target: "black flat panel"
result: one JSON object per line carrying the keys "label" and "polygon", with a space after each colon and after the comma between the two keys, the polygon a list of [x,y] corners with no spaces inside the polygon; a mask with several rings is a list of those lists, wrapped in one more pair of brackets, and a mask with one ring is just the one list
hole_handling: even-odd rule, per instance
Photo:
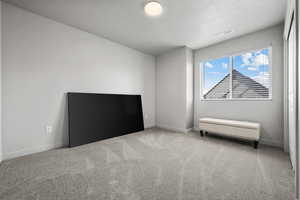
{"label": "black flat panel", "polygon": [[108,94],[71,93],[68,93],[68,103],[69,125],[69,146],[73,147],[109,138],[144,130],[141,96],[139,95],[130,95]]}

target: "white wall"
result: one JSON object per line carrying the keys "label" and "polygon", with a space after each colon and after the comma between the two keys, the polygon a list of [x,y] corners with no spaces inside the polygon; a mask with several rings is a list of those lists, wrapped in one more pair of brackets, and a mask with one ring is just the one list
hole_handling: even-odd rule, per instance
{"label": "white wall", "polygon": [[[195,51],[195,91],[194,95],[195,109],[194,119],[195,129],[198,129],[198,119],[201,117],[212,117],[230,119],[239,120],[256,121],[261,123],[262,127],[262,133],[261,137],[262,142],[282,147],[283,143],[283,25],[279,25],[274,27],[243,36],[238,38],[226,41],[206,48],[200,49]],[[271,46],[272,46],[272,74],[273,88],[272,101],[236,101],[200,101],[199,65],[201,61],[213,58],[216,58],[240,52],[240,51],[251,50]]]}
{"label": "white wall", "polygon": [[186,104],[185,102],[186,108],[186,129],[190,129],[193,128],[193,123],[194,105],[194,65],[193,61],[194,61],[193,57],[193,53],[192,49],[186,48],[186,79],[185,81],[186,85],[185,90],[186,88]]}
{"label": "white wall", "polygon": [[178,48],[162,55],[158,56],[156,60],[156,125],[159,127],[172,130],[186,132],[190,128],[192,128],[192,117],[193,109],[191,109],[193,105],[193,75],[192,62],[193,58],[192,51],[186,47],[181,47],[183,48]]}
{"label": "white wall", "polygon": [[3,157],[2,136],[2,1],[0,1],[0,162],[2,161]]}
{"label": "white wall", "polygon": [[[297,96],[298,104],[298,115],[297,117],[298,121],[297,130],[298,132],[300,127],[300,114],[299,110],[300,96],[300,90],[299,92],[300,86],[300,81],[299,77],[300,69],[299,71],[300,63],[300,2],[295,0],[292,1],[295,3],[296,19],[296,37],[297,42],[296,47],[297,57],[296,66],[298,70],[298,75],[297,73],[298,81],[298,87],[297,85],[298,91],[298,98]],[[296,176],[295,174],[296,180],[296,198],[299,199],[300,195],[300,152],[300,141],[299,132],[298,133],[296,136],[297,141],[296,144],[296,157],[297,155],[296,162],[297,162],[296,167]]]}
{"label": "white wall", "polygon": [[[296,55],[294,62],[295,66],[293,66],[297,69],[299,65],[299,61],[300,57],[299,52],[299,12],[299,2],[295,0],[288,0],[287,5],[285,21],[284,30],[284,57],[285,71],[284,69],[285,75],[284,99],[285,101],[284,108],[285,124],[284,122],[285,134],[285,139],[284,143],[285,147],[285,150],[290,150],[290,159],[292,162],[293,168],[295,172],[295,177],[296,199],[299,199],[299,191],[300,193],[299,182],[300,178],[299,173],[299,165],[300,167],[299,160],[300,162],[299,153],[299,145],[300,143],[299,138],[299,134],[292,135],[290,128],[290,119],[288,114],[291,110],[290,101],[294,94],[291,96],[289,93],[290,88],[288,86],[290,76],[289,72],[292,62],[293,64],[293,58],[291,62],[291,58],[290,51],[291,45],[297,48],[293,50]],[[294,74],[295,76],[295,84],[298,84],[298,89],[299,87],[299,71],[298,69],[298,74]],[[292,18],[297,32],[293,33],[291,29]],[[298,106],[300,101],[299,94],[300,94],[297,90],[293,92],[296,93],[296,101],[298,101]],[[298,122],[295,122],[296,126],[296,131],[299,130],[299,120],[299,116],[295,116],[297,120],[298,118]],[[292,39],[291,37],[293,34],[296,38],[293,44],[288,41]],[[299,115],[299,106],[296,108],[296,115]],[[298,36],[298,42],[296,41]],[[293,13],[295,15],[293,18]]]}
{"label": "white wall", "polygon": [[296,167],[296,146],[297,124],[297,102],[296,104],[297,98],[297,75],[296,70],[297,72],[296,65],[296,25],[294,19],[293,21],[290,30],[290,32],[287,43],[288,49],[287,48],[288,53],[287,58],[288,66],[287,64],[288,70],[288,111],[287,109],[288,115],[288,119],[289,141],[289,149],[290,157],[292,164],[294,170]]}
{"label": "white wall", "polygon": [[[67,144],[66,92],[120,93],[142,94],[143,107],[145,116],[145,127],[151,127],[155,125],[155,58],[137,51],[73,28],[4,3],[3,4],[3,128],[4,159],[49,149]],[[53,125],[53,134],[47,135],[45,129],[46,125]]]}

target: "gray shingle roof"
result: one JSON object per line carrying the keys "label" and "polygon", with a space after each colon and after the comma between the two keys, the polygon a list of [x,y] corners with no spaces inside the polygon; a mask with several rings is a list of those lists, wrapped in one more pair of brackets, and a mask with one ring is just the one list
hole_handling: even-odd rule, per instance
{"label": "gray shingle roof", "polygon": [[[244,75],[236,70],[232,70],[232,83],[233,81],[232,88],[233,92],[232,93],[232,97],[235,98],[268,98],[269,96],[269,89],[266,87],[247,76]],[[230,83],[230,74],[228,74],[204,95],[204,98],[207,99],[229,98],[230,90],[229,91]]]}

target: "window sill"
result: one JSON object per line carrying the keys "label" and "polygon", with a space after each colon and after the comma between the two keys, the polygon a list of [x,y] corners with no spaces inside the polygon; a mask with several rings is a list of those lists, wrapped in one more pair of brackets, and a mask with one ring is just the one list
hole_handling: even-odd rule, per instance
{"label": "window sill", "polygon": [[257,99],[253,98],[243,98],[239,99],[200,99],[200,101],[272,101],[272,98],[265,99],[261,99],[255,98]]}

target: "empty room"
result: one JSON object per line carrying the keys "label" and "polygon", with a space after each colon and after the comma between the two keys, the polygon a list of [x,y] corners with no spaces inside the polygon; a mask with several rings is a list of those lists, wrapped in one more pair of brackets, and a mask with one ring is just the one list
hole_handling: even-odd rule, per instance
{"label": "empty room", "polygon": [[300,138],[298,134],[300,127],[300,80],[299,59],[300,49],[299,14],[300,4],[298,0],[88,0],[0,0],[0,44],[1,48],[0,65],[0,200],[300,200]]}

